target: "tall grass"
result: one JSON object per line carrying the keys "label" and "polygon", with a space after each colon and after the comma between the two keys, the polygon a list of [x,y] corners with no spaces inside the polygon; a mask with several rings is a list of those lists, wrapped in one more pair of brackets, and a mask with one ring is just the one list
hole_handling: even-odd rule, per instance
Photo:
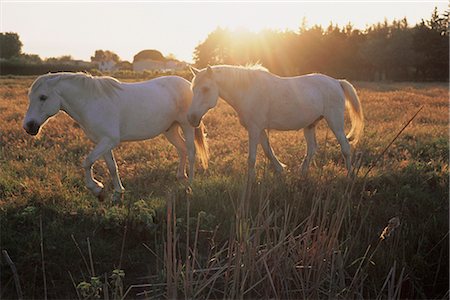
{"label": "tall grass", "polygon": [[[233,207],[233,219],[227,235],[217,241],[215,232],[211,233],[208,251],[199,254],[199,249],[206,248],[199,240],[203,212],[198,213],[196,218],[191,218],[190,203],[195,200],[195,191],[193,198],[180,192],[173,192],[167,200],[167,233],[164,260],[167,283],[166,288],[166,297],[195,298],[272,298],[295,299],[326,298],[341,299],[386,296],[385,285],[389,282],[389,298],[400,298],[400,288],[403,282],[404,269],[399,277],[395,276],[396,260],[384,263],[392,264],[383,286],[371,285],[368,280],[375,253],[394,237],[382,241],[377,235],[368,239],[361,229],[365,220],[358,215],[369,213],[360,208],[365,184],[356,174],[350,178],[341,178],[339,183],[333,183],[330,174],[322,174],[323,178],[312,178],[305,184],[294,187],[294,191],[280,191],[273,187],[279,184],[278,179],[265,177],[262,183],[256,184],[251,195],[243,193],[237,198],[230,195],[229,201]],[[185,215],[186,227],[179,228],[175,221],[182,210]],[[374,249],[367,243],[365,252],[360,252],[362,244],[369,240],[378,241]],[[283,198],[293,192],[296,200]],[[189,223],[191,219],[196,221],[192,229]],[[329,185],[317,184],[327,180]]]}

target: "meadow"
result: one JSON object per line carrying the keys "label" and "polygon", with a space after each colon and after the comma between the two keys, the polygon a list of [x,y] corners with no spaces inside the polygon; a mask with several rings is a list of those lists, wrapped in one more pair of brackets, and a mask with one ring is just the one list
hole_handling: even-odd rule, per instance
{"label": "meadow", "polygon": [[[318,127],[318,151],[307,178],[300,177],[300,167],[306,148],[302,132],[269,132],[269,138],[276,154],[288,167],[282,175],[275,174],[259,147],[257,163],[257,179],[250,197],[244,197],[247,149],[247,135],[232,109],[223,101],[205,116],[210,152],[209,170],[201,170],[198,163],[196,178],[190,190],[176,180],[177,152],[162,136],[149,141],[122,144],[114,151],[125,190],[123,205],[113,205],[108,201],[101,203],[85,188],[81,163],[93,146],[75,122],[63,113],[50,120],[36,139],[28,136],[22,128],[22,120],[27,107],[27,91],[34,77],[1,77],[0,82],[0,201],[1,249],[7,251],[16,268],[24,298],[36,299],[47,298],[113,299],[126,298],[282,298],[291,299],[332,298],[336,299],[361,298],[445,298],[449,296],[449,190],[448,85],[444,83],[414,83],[354,82],[365,112],[365,131],[362,139],[353,152],[355,175],[347,178],[338,144],[323,120]],[[0,298],[17,298],[18,293],[11,268],[2,256]],[[104,183],[110,195],[113,188],[103,160],[94,166],[96,178]],[[389,148],[390,142],[422,105],[422,109]],[[387,226],[387,235],[380,237]]]}

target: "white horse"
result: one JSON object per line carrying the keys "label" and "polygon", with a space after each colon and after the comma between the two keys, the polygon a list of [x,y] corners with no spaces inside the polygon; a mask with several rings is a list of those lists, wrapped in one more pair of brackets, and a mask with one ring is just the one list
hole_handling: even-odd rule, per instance
{"label": "white horse", "polygon": [[[41,76],[36,79],[29,90],[29,106],[23,122],[23,127],[30,135],[36,135],[48,119],[62,110],[78,122],[90,140],[96,144],[83,163],[87,188],[102,201],[104,197],[103,184],[93,178],[92,167],[95,161],[103,156],[111,176],[114,188],[113,201],[119,200],[124,191],[118,172],[112,150],[122,142],[150,139],[163,133],[169,141],[176,147],[180,160],[177,173],[178,179],[185,179],[186,153],[189,159],[189,180],[192,181],[194,174],[194,161],[197,147],[203,167],[207,168],[208,158],[208,149],[204,134],[203,124],[194,130],[187,120],[187,112],[192,99],[192,93],[189,82],[181,77],[173,76],[162,77],[145,82],[129,83],[123,83],[111,77],[95,77],[82,73],[54,73]],[[184,139],[179,130],[180,126],[184,135]]]}
{"label": "white horse", "polygon": [[[204,114],[210,109],[216,106],[219,97],[232,106],[238,114],[240,122],[248,131],[249,140],[248,171],[249,180],[255,177],[255,167],[257,147],[259,143],[277,171],[281,172],[285,166],[275,156],[269,142],[265,129],[283,130],[297,130],[303,128],[307,144],[307,153],[302,165],[302,174],[306,175],[312,158],[317,148],[315,133],[315,126],[324,117],[340,144],[347,169],[350,173],[351,166],[350,145],[348,139],[355,145],[362,134],[364,123],[363,112],[360,101],[353,86],[345,80],[339,80],[320,74],[312,74],[303,76],[283,78],[270,73],[265,69],[259,66],[246,67],[222,65],[210,67],[202,70],[191,68],[195,76],[191,85],[194,95],[188,114],[189,122],[194,126],[198,126]],[[344,118],[345,106],[349,109],[352,126],[350,133],[346,136],[344,132]]]}

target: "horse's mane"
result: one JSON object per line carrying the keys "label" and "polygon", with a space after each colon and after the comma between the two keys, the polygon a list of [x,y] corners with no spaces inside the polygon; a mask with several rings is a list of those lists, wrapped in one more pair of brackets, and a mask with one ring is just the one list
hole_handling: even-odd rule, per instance
{"label": "horse's mane", "polygon": [[[212,66],[213,72],[218,80],[232,82],[236,85],[246,88],[253,80],[261,77],[261,74],[265,74],[270,72],[266,68],[259,64],[243,65],[218,65]],[[195,86],[197,80],[201,80],[202,75],[199,76],[199,78],[196,77],[193,84]]]}
{"label": "horse's mane", "polygon": [[54,79],[58,81],[63,80],[68,80],[72,81],[77,84],[81,85],[83,91],[90,93],[96,96],[107,96],[109,97],[114,96],[117,91],[121,89],[121,82],[116,79],[112,77],[106,76],[92,76],[91,74],[79,72],[78,73],[64,72],[57,73],[52,73],[40,76],[34,83],[31,88],[36,88],[40,85],[45,81]]}
{"label": "horse's mane", "polygon": [[268,69],[258,63],[254,64],[240,65],[229,65],[223,64],[225,65],[218,65],[212,67],[214,68],[225,68],[237,73],[245,71],[263,71],[268,72]]}
{"label": "horse's mane", "polygon": [[244,66],[238,65],[239,66],[229,65],[218,65],[213,67],[214,73],[220,74],[222,73],[224,77],[231,80],[237,84],[243,87],[248,87],[249,84],[254,80],[261,77],[261,74],[270,72],[266,68],[259,64],[253,64]]}

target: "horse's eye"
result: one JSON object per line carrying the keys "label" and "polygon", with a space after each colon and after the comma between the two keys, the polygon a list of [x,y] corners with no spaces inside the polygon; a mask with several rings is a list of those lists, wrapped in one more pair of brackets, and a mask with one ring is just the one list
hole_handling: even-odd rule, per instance
{"label": "horse's eye", "polygon": [[48,97],[46,95],[42,95],[38,98],[42,101],[45,101]]}
{"label": "horse's eye", "polygon": [[207,87],[203,87],[202,90],[203,93],[205,93],[209,92],[209,88]]}

